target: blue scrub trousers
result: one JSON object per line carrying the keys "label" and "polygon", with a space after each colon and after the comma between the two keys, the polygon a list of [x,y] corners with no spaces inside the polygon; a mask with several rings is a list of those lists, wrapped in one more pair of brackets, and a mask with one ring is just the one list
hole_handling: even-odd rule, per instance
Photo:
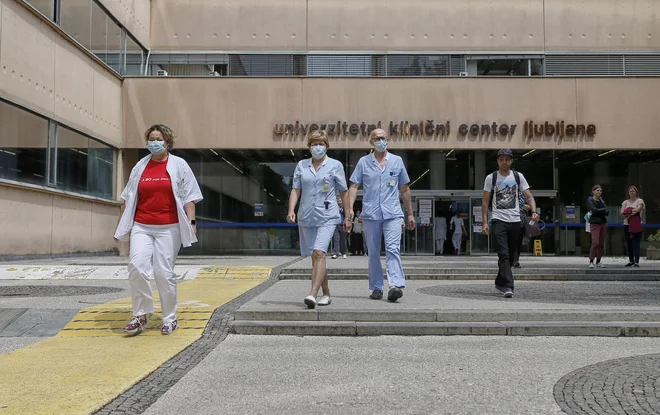
{"label": "blue scrub trousers", "polygon": [[387,220],[363,220],[364,226],[364,236],[369,254],[368,260],[369,276],[369,290],[384,290],[382,266],[380,259],[381,236],[384,236],[386,255],[386,267],[389,287],[405,288],[405,279],[400,256],[400,243],[402,230],[401,223],[401,217]]}

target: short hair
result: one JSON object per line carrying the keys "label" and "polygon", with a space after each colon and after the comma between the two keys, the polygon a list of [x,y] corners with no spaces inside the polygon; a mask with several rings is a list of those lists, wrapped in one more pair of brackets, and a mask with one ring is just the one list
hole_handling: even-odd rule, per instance
{"label": "short hair", "polygon": [[388,138],[387,133],[382,129],[374,129],[370,134],[369,140],[371,141],[375,139],[378,136],[382,136],[386,138]]}
{"label": "short hair", "polygon": [[148,128],[145,133],[145,141],[149,141],[149,136],[152,132],[156,131],[160,132],[163,136],[165,142],[168,149],[172,149],[176,140],[173,131],[167,126],[163,124],[155,124]]}
{"label": "short hair", "polygon": [[598,184],[597,184],[593,186],[591,190],[593,191],[591,192],[593,192],[598,189],[600,189],[598,188],[602,189],[602,186]]}
{"label": "short hair", "polygon": [[329,148],[329,142],[327,132],[323,130],[315,130],[310,134],[308,138],[307,145],[309,147],[311,147],[312,143],[316,141],[321,141],[325,144],[326,148]]}

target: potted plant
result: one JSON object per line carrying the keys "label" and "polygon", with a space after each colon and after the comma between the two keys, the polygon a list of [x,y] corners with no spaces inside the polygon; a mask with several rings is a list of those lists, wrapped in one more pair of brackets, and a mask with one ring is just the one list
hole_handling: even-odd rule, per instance
{"label": "potted plant", "polygon": [[648,260],[660,260],[660,230],[657,230],[655,233],[650,235],[646,240],[650,243],[646,250],[646,256]]}

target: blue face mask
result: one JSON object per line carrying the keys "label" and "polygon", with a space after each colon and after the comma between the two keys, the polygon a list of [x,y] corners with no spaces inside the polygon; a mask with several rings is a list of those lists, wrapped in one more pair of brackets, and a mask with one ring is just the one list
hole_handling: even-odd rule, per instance
{"label": "blue face mask", "polygon": [[387,147],[387,141],[385,140],[378,140],[374,142],[374,147],[378,152],[382,152],[386,151]]}
{"label": "blue face mask", "polygon": [[166,150],[165,148],[164,141],[148,141],[147,146],[148,150],[153,154],[159,154]]}
{"label": "blue face mask", "polygon": [[323,158],[326,153],[326,147],[323,145],[313,145],[310,149],[310,151],[314,159],[319,159]]}

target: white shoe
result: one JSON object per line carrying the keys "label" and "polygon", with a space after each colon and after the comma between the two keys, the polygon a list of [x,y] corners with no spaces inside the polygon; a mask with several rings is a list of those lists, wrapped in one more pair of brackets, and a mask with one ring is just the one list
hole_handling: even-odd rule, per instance
{"label": "white shoe", "polygon": [[345,259],[347,258],[347,256],[345,253],[342,258]]}
{"label": "white shoe", "polygon": [[333,254],[331,258],[333,259],[337,259],[337,255],[335,254]]}
{"label": "white shoe", "polygon": [[595,266],[593,262],[590,262],[589,266],[587,267],[591,269],[595,268]]}
{"label": "white shoe", "polygon": [[605,267],[602,263],[598,263],[596,266],[599,268],[605,268]]}
{"label": "white shoe", "polygon": [[332,300],[329,296],[322,296],[320,300],[317,303],[317,305],[322,306],[326,306],[331,304]]}
{"label": "white shoe", "polygon": [[314,309],[317,303],[315,297],[311,295],[310,295],[306,297],[305,296],[304,302],[307,306],[310,309]]}

